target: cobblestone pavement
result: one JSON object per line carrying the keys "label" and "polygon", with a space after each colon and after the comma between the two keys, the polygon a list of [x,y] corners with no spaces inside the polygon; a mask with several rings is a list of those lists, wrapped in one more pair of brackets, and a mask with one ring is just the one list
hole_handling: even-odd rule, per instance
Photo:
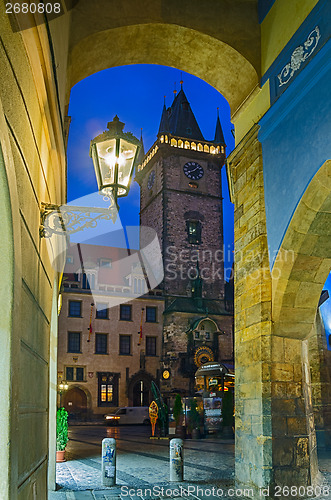
{"label": "cobblestone pavement", "polygon": [[[83,426],[73,426],[69,432],[70,439],[66,452],[67,462],[57,465],[57,477],[58,491],[49,493],[50,500],[154,500],[162,500],[180,498],[197,499],[201,500],[221,498],[225,500],[232,498],[245,498],[244,492],[234,492],[234,441],[211,437],[201,440],[184,440],[184,482],[179,484],[169,482],[169,440],[149,440],[149,429],[142,427],[129,427],[114,428]],[[104,437],[115,437],[117,444],[117,486],[110,488],[104,488],[101,483],[101,442]],[[331,485],[331,453],[322,453],[320,457],[320,469],[325,478],[325,484]],[[331,488],[329,494],[320,496],[319,500],[331,500]]]}

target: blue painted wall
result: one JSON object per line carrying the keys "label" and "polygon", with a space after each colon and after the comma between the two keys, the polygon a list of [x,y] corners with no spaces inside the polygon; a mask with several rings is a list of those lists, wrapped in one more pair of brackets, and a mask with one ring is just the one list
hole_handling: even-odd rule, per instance
{"label": "blue painted wall", "polygon": [[327,159],[331,159],[331,40],[329,40],[317,54],[301,72],[261,120],[259,138],[262,144],[264,177],[266,209],[268,242],[271,269],[292,216],[301,198],[309,183],[318,170]]}

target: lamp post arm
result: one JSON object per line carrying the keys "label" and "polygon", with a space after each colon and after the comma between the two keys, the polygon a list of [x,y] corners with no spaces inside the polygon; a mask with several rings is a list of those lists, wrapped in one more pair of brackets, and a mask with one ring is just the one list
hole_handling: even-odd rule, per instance
{"label": "lamp post arm", "polygon": [[115,222],[118,212],[118,207],[115,200],[111,199],[112,204],[109,208],[73,206],[67,205],[58,205],[43,203],[40,214],[40,230],[39,228],[40,237],[48,238],[54,234],[63,235],[70,235],[83,230],[86,228],[92,228],[97,226],[99,220],[111,220]]}

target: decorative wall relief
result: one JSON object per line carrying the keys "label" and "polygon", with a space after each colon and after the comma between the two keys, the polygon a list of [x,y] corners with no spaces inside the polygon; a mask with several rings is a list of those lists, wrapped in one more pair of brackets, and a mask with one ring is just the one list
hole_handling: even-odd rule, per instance
{"label": "decorative wall relief", "polygon": [[320,30],[317,25],[314,30],[311,31],[303,45],[298,46],[292,53],[290,62],[284,66],[280,73],[277,76],[279,81],[278,85],[280,87],[287,84],[293,76],[294,74],[315,50],[321,37]]}

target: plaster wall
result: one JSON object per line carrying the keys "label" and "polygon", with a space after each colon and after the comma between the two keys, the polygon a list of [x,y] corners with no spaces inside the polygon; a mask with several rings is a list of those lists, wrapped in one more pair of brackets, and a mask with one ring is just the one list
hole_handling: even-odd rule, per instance
{"label": "plaster wall", "polygon": [[318,2],[318,0],[302,0],[298,1],[276,0],[261,25],[261,74],[264,74],[299,27],[313,8]]}
{"label": "plaster wall", "polygon": [[[64,184],[62,176],[61,148],[57,151],[52,150],[51,140],[56,136],[45,119],[46,109],[41,101],[26,44],[21,33],[13,33],[8,18],[4,13],[5,4],[0,5],[0,54],[1,76],[0,86],[1,118],[1,145],[4,150],[4,168],[8,181],[7,193],[3,199],[7,205],[3,212],[4,221],[8,220],[12,225],[12,233],[3,232],[1,240],[7,249],[1,253],[2,260],[11,254],[7,269],[3,271],[3,275],[8,274],[9,281],[5,288],[8,295],[7,314],[11,314],[11,321],[6,324],[6,338],[3,352],[8,354],[5,365],[8,371],[6,388],[9,392],[5,399],[8,408],[3,415],[4,432],[1,436],[7,444],[4,449],[8,455],[3,466],[6,476],[1,484],[1,498],[10,500],[47,497],[49,359],[49,333],[52,304],[54,272],[49,261],[45,243],[39,239],[40,205],[42,201],[60,202],[61,188]],[[52,107],[52,93],[49,88],[48,103]],[[6,179],[3,171],[2,189],[6,190]],[[41,26],[39,42],[45,34]],[[42,48],[37,57],[43,58]]]}
{"label": "plaster wall", "polygon": [[323,163],[331,157],[331,99],[329,89],[331,74],[330,56],[331,52],[331,41],[329,41],[267,113],[260,121],[261,129],[259,135],[262,145],[264,164],[264,178],[268,241],[270,256],[270,263],[272,267],[285,233],[298,203],[311,180]]}

